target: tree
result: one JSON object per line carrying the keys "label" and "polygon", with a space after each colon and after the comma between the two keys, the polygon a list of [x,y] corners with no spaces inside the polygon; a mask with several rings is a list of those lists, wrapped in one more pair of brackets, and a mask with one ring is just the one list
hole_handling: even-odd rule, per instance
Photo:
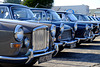
{"label": "tree", "polygon": [[30,7],[45,8],[51,8],[53,4],[54,0],[24,0],[22,3],[22,4],[27,6]]}
{"label": "tree", "polygon": [[4,3],[13,3],[20,4],[21,2],[21,0],[4,0]]}

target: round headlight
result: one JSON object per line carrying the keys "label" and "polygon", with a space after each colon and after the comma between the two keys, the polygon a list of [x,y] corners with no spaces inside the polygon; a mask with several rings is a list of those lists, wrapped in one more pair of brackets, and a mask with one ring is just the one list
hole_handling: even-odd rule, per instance
{"label": "round headlight", "polygon": [[86,24],[86,30],[90,29],[89,28],[88,24]]}
{"label": "round headlight", "polygon": [[77,23],[75,23],[74,26],[74,30],[77,31]]}
{"label": "round headlight", "polygon": [[64,29],[64,24],[62,22],[60,25],[60,32],[63,33]]}
{"label": "round headlight", "polygon": [[26,37],[24,40],[24,43],[26,47],[29,47],[30,41],[28,40],[30,39]]}
{"label": "round headlight", "polygon": [[93,29],[93,24],[91,24],[91,28]]}
{"label": "round headlight", "polygon": [[56,27],[57,26],[53,25],[51,27],[51,33],[52,37],[55,37],[56,33]]}
{"label": "round headlight", "polygon": [[21,25],[17,25],[14,32],[15,34],[15,39],[18,41],[22,41],[23,39],[24,33],[23,29]]}

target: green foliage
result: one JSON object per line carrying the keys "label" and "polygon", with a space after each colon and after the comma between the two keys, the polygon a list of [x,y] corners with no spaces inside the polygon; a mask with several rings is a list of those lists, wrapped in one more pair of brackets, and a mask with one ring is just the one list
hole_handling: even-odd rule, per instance
{"label": "green foliage", "polygon": [[53,4],[54,0],[24,0],[22,4],[30,7],[35,7],[37,4],[37,8],[51,8]]}
{"label": "green foliage", "polygon": [[4,0],[4,3],[11,3],[20,4],[21,2],[21,0]]}

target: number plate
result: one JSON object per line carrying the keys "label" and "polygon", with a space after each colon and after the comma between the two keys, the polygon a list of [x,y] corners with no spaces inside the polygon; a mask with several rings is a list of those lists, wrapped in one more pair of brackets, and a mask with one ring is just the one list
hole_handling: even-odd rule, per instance
{"label": "number plate", "polygon": [[70,48],[72,48],[76,47],[76,43],[72,44],[71,43]]}
{"label": "number plate", "polygon": [[50,60],[52,59],[52,54],[48,54],[50,55],[43,56],[39,58],[38,62],[39,64]]}

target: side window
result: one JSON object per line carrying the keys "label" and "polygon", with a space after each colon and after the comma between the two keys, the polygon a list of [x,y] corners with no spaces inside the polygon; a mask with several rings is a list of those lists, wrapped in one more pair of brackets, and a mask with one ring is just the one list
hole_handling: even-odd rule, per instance
{"label": "side window", "polygon": [[10,19],[10,17],[7,7],[0,7],[0,18],[5,19]]}
{"label": "side window", "polygon": [[42,14],[39,12],[35,12],[33,11],[34,16],[36,19],[36,20],[40,21],[42,18]]}
{"label": "side window", "polygon": [[52,20],[52,15],[51,14],[47,14],[47,20],[50,21]]}
{"label": "side window", "polygon": [[51,14],[52,13],[46,12],[47,13],[46,17],[48,21],[52,21],[53,18]]}
{"label": "side window", "polygon": [[42,12],[42,19],[45,20],[46,20],[46,13],[44,12]]}
{"label": "side window", "polygon": [[79,20],[82,21],[83,21],[83,20],[82,16],[79,16]]}

